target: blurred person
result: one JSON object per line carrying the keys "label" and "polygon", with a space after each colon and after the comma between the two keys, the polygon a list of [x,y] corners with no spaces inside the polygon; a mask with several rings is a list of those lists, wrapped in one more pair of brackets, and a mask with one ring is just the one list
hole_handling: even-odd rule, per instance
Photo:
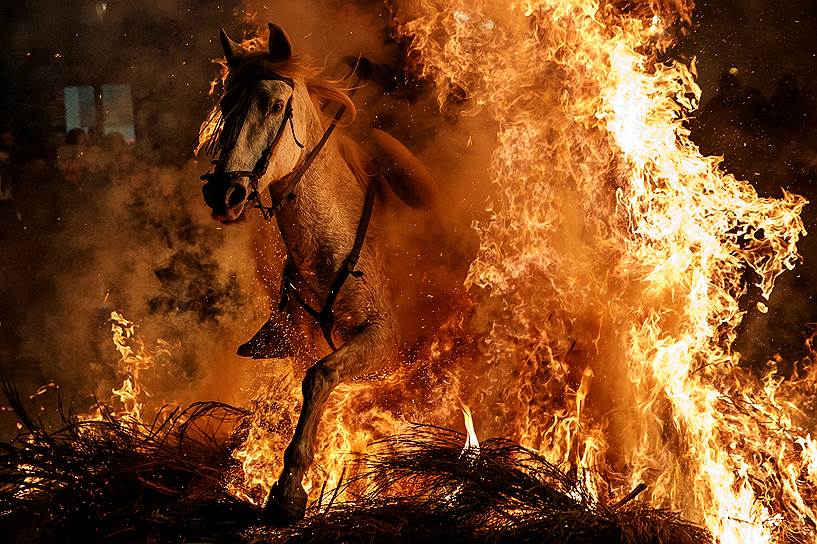
{"label": "blurred person", "polygon": [[111,173],[118,175],[125,175],[132,171],[134,166],[135,158],[130,145],[122,134],[118,132],[112,132],[104,136],[102,148],[105,157],[104,161],[108,164]]}
{"label": "blurred person", "polygon": [[63,144],[57,150],[57,166],[65,182],[74,190],[81,193],[85,188],[85,180],[87,172],[90,168],[90,163],[92,159],[90,149],[88,145],[88,136],[84,130],[80,128],[74,128],[67,133]]}
{"label": "blurred person", "polygon": [[66,134],[64,143],[67,145],[73,145],[84,146],[88,144],[88,135],[83,129],[79,128],[72,129]]}
{"label": "blurred person", "polygon": [[15,134],[9,127],[2,127],[0,131],[0,241],[5,239],[7,234],[11,232],[13,223],[19,222],[20,215],[14,200],[14,187],[17,176],[17,148]]}
{"label": "blurred person", "polygon": [[0,201],[10,201],[13,197],[13,183],[16,154],[16,140],[13,132],[9,127],[0,128]]}

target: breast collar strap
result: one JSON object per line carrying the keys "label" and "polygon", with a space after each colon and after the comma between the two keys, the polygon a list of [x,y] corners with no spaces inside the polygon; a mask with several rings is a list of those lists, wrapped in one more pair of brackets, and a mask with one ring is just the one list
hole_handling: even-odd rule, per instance
{"label": "breast collar strap", "polygon": [[362,211],[352,249],[343,261],[330,287],[323,305],[319,310],[308,304],[295,287],[294,280],[303,278],[294,263],[291,256],[288,256],[283,272],[281,298],[279,305],[279,310],[284,312],[290,296],[313,318],[317,321],[325,340],[332,351],[337,350],[332,338],[335,319],[333,309],[335,301],[343,286],[350,275],[359,278],[363,276],[363,272],[355,269],[359,259],[368,229],[373,209],[376,193],[376,186],[375,182],[370,182],[366,192]]}
{"label": "breast collar strap", "polygon": [[298,185],[331,136],[346,109],[346,105],[340,105],[321,138],[296,169],[274,185],[282,186],[282,190],[274,190],[272,183],[268,188],[272,202],[268,207],[262,203],[260,195],[257,191],[257,179],[255,180],[252,191],[248,198],[253,199],[255,203],[254,207],[259,209],[264,219],[271,220],[280,208],[287,202],[295,199],[295,191]]}

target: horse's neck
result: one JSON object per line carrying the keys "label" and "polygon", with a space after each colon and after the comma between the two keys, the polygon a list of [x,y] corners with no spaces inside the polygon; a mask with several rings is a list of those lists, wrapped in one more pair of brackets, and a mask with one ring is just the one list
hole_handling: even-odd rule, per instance
{"label": "horse's neck", "polygon": [[363,198],[363,191],[335,143],[330,140],[317,157],[302,179],[295,192],[296,198],[291,202],[285,203],[278,213],[277,221],[289,255],[301,272],[309,276],[337,267],[351,248],[355,235]]}

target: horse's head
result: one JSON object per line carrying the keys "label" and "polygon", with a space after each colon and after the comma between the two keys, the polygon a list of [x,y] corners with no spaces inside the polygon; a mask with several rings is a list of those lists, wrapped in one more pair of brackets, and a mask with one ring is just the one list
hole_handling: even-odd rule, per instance
{"label": "horse's head", "polygon": [[221,130],[217,140],[218,158],[213,172],[203,177],[206,181],[203,190],[205,201],[212,210],[212,218],[222,222],[233,222],[241,217],[249,201],[254,199],[272,183],[282,179],[296,168],[303,154],[303,146],[299,139],[307,137],[310,122],[314,122],[315,112],[303,80],[286,68],[292,57],[291,43],[285,32],[277,25],[269,24],[270,33],[268,52],[246,53],[221,30],[221,39],[228,66],[224,95],[220,103],[221,117]]}

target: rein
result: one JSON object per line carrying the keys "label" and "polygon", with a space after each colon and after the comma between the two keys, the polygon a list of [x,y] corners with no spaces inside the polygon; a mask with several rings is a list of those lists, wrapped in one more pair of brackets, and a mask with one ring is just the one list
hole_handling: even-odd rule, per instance
{"label": "rein", "polygon": [[[346,105],[341,105],[338,109],[316,146],[311,150],[299,167],[283,179],[286,180],[283,190],[276,195],[272,188],[272,183],[268,188],[272,202],[270,206],[266,206],[262,203],[260,195],[257,190],[257,181],[262,177],[268,167],[269,157],[267,157],[263,174],[254,180],[251,177],[252,191],[247,198],[254,201],[254,208],[259,209],[263,218],[270,221],[278,210],[282,207],[284,203],[295,199],[295,190],[303,177],[330,137],[346,109]],[[293,115],[290,114],[290,121]],[[273,145],[278,142],[273,141]],[[271,154],[272,147],[269,148]],[[299,144],[302,149],[304,146]]]}
{"label": "rein", "polygon": [[320,310],[313,308],[299,293],[293,282],[297,278],[303,278],[289,255],[283,270],[281,297],[278,307],[278,311],[285,311],[290,295],[318,324],[325,340],[332,351],[337,350],[331,336],[335,320],[333,310],[334,303],[342,287],[350,275],[359,278],[363,277],[364,272],[355,269],[364,243],[372,213],[376,194],[375,184],[371,182],[367,189],[354,243],[352,249],[343,261],[331,285],[325,301]]}

